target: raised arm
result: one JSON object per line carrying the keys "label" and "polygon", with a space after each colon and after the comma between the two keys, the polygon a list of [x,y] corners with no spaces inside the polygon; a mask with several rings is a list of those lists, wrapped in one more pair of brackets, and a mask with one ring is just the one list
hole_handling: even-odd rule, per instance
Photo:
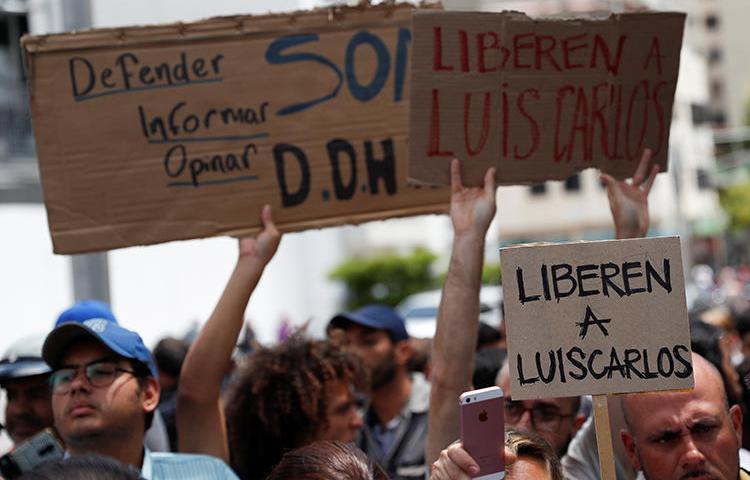
{"label": "raised arm", "polygon": [[651,165],[652,153],[650,149],[645,149],[634,174],[631,182],[617,180],[613,177],[605,173],[601,173],[601,179],[606,186],[611,212],[614,220],[616,237],[618,239],[645,237],[649,227],[648,196],[656,176],[659,172],[659,165]]}
{"label": "raised arm", "polygon": [[479,317],[479,295],[484,257],[485,237],[496,210],[494,168],[490,168],[484,176],[484,187],[470,188],[462,186],[459,161],[454,159],[451,165],[451,200],[450,213],[454,231],[454,237],[450,264],[444,285],[437,318],[437,328],[432,347],[432,382],[428,421],[427,462],[432,463],[437,459],[441,451],[460,435],[458,398],[462,391],[470,390]]}
{"label": "raised arm", "polygon": [[213,455],[229,463],[228,443],[223,409],[220,402],[220,386],[229,364],[234,347],[243,324],[244,311],[265,267],[276,252],[281,236],[273,222],[270,206],[266,205],[262,211],[263,231],[255,238],[246,238],[239,240],[239,253],[237,262],[221,297],[212,314],[191,346],[184,362],[179,384],[176,419],[180,451]]}

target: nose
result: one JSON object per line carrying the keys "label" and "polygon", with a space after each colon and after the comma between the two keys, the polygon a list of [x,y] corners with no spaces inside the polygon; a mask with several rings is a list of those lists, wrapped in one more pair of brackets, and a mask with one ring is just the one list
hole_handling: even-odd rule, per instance
{"label": "nose", "polygon": [[688,470],[703,467],[706,461],[706,457],[700,449],[698,444],[694,440],[689,434],[684,437],[683,453],[681,458],[681,462],[683,469]]}
{"label": "nose", "polygon": [[78,391],[83,389],[90,390],[90,384],[83,369],[78,368],[75,373],[70,385],[70,391],[73,392]]}
{"label": "nose", "polygon": [[532,413],[531,410],[525,410],[514,427],[521,430],[533,431]]}

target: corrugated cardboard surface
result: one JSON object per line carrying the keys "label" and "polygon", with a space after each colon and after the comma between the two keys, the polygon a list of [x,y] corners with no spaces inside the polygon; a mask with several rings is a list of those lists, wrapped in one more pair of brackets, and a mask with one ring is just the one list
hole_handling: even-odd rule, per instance
{"label": "corrugated cardboard surface", "polygon": [[257,17],[225,17],[188,24],[98,30],[24,38],[33,118],[42,183],[54,248],[56,253],[77,253],[207,236],[248,234],[258,230],[261,205],[270,203],[281,230],[290,231],[447,210],[448,191],[441,189],[416,189],[407,186],[407,120],[411,6],[383,6]]}
{"label": "corrugated cardboard surface", "polygon": [[[507,327],[512,398],[517,399],[681,389],[693,387],[689,331],[679,237],[658,238],[511,247],[501,250],[505,315]],[[554,265],[569,265],[577,288],[567,297],[573,283],[566,277],[567,267]],[[671,289],[664,288],[647,269],[646,262]],[[556,296],[553,280],[556,276],[559,280]],[[669,261],[669,276],[664,267],[664,260]],[[609,278],[606,289],[603,285],[603,275]],[[588,372],[585,376],[576,361]],[[546,277],[549,290],[543,287]],[[620,288],[621,296],[612,284]]]}
{"label": "corrugated cardboard surface", "polygon": [[565,178],[576,171],[595,166],[622,179],[631,175],[645,146],[655,151],[654,161],[666,172],[672,107],[676,85],[685,14],[679,13],[636,13],[613,15],[606,19],[532,19],[518,12],[487,13],[422,11],[413,16],[414,56],[411,75],[412,91],[410,110],[410,179],[419,183],[449,185],[449,162],[454,156],[461,159],[465,184],[480,185],[486,168],[496,165],[498,182],[505,184],[529,183]]}

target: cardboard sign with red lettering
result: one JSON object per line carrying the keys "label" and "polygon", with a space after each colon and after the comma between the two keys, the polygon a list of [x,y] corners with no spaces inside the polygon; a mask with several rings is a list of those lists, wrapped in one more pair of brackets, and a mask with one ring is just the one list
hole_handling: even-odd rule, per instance
{"label": "cardboard sign with red lettering", "polygon": [[411,74],[409,178],[418,183],[449,185],[449,161],[454,157],[461,159],[465,184],[481,185],[485,169],[495,165],[499,184],[521,184],[566,178],[577,171],[594,166],[621,179],[632,175],[643,148],[650,148],[661,171],[666,171],[672,107],[677,80],[685,14],[679,13],[634,13],[613,15],[604,19],[532,19],[518,12],[487,13],[419,11],[413,17],[414,50]]}
{"label": "cardboard sign with red lettering", "polygon": [[511,392],[511,399],[522,399],[682,389],[691,388],[693,384],[691,350],[679,237],[638,239],[508,247],[502,250],[503,287]]}
{"label": "cardboard sign with red lettering", "polygon": [[284,232],[448,210],[448,189],[411,188],[407,183],[408,67],[410,58],[412,6],[390,4],[369,8],[336,8],[282,15],[221,17],[192,23],[93,30],[23,38],[42,186],[54,248],[56,253],[77,253],[217,235],[246,235],[259,230],[261,206],[271,204],[276,223]]}

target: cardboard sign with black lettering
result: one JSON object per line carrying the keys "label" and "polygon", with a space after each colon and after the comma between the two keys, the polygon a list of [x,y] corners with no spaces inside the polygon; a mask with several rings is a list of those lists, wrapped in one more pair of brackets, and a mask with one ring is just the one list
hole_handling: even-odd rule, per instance
{"label": "cardboard sign with black lettering", "polygon": [[244,235],[258,230],[262,205],[270,203],[280,229],[290,231],[447,210],[447,189],[415,189],[407,186],[408,68],[411,49],[411,7],[390,5],[368,8],[342,8],[284,15],[225,17],[185,24],[95,30],[23,38],[33,119],[43,189],[55,253],[75,253],[217,235]]}
{"label": "cardboard sign with black lettering", "polygon": [[504,308],[507,330],[512,399],[521,399],[682,389],[693,388],[690,340],[679,237],[657,238],[510,247],[502,250]]}
{"label": "cardboard sign with black lettering", "polygon": [[503,184],[519,184],[564,179],[580,169],[596,167],[621,179],[631,176],[644,147],[652,148],[655,162],[666,172],[673,99],[677,81],[685,13],[626,13],[603,18],[532,19],[519,12],[489,13],[421,11],[413,15],[414,51],[411,73],[409,178],[419,183],[449,185],[449,161],[454,157],[461,159],[465,184],[481,185],[484,172],[491,166],[497,167],[497,181]]}

